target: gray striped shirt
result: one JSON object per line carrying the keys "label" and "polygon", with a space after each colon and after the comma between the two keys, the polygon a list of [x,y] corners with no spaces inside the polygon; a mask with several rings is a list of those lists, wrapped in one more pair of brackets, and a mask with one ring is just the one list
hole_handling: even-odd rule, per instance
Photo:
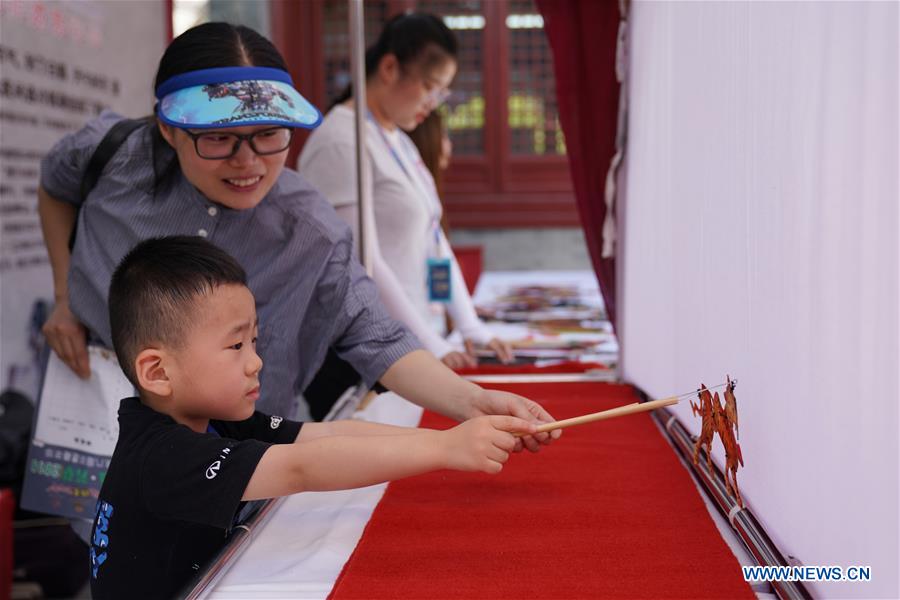
{"label": "gray striped shirt", "polygon": [[[86,325],[93,339],[111,348],[107,298],[111,274],[122,257],[140,240],[167,235],[202,235],[233,255],[247,271],[249,286],[255,297],[260,324],[258,351],[263,361],[259,411],[295,417],[295,402],[321,365],[330,345],[372,385],[398,359],[421,345],[404,326],[391,318],[378,300],[375,286],[354,257],[350,230],[324,198],[294,171],[285,168],[267,197],[254,209],[236,211],[209,201],[178,172],[155,186],[149,126],[134,132],[107,164],[99,181],[80,210],[76,246],[73,252],[68,280],[70,306],[75,315]],[[80,182],[90,156],[108,129],[121,117],[107,111],[80,130],[61,139],[41,162],[41,186],[53,197],[78,206]]]}

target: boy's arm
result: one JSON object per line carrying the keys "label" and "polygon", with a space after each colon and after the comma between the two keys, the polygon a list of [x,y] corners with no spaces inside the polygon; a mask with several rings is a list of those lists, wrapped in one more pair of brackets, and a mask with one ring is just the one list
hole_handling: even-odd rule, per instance
{"label": "boy's arm", "polygon": [[336,421],[322,422],[308,422],[304,423],[294,443],[307,442],[314,439],[331,436],[340,435],[365,436],[386,435],[405,435],[419,433],[425,430],[409,427],[403,427],[349,419]]}
{"label": "boy's arm", "polygon": [[535,426],[518,418],[506,416],[489,416],[470,420],[446,431],[416,429],[408,435],[333,435],[290,444],[276,444],[267,449],[260,460],[245,490],[242,501],[276,497],[306,491],[324,491],[357,488],[445,468],[470,471],[499,472],[517,442],[512,432],[527,434],[534,432]]}

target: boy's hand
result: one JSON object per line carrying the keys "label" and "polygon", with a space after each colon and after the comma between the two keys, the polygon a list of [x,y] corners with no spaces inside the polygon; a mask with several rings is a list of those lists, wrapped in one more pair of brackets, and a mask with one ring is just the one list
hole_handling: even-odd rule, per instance
{"label": "boy's hand", "polygon": [[515,449],[518,439],[512,433],[530,434],[534,432],[536,426],[518,417],[493,415],[474,418],[443,432],[447,462],[447,467],[454,470],[477,471],[493,474],[500,472],[509,455]]}
{"label": "boy's hand", "polygon": [[[472,404],[473,409],[476,415],[511,415],[538,425],[556,420],[544,409],[538,403],[516,394],[497,390],[480,389]],[[542,445],[550,444],[552,440],[559,438],[562,433],[561,429],[548,432],[516,438],[516,445],[513,451],[518,452],[524,447],[533,452],[537,452]]]}

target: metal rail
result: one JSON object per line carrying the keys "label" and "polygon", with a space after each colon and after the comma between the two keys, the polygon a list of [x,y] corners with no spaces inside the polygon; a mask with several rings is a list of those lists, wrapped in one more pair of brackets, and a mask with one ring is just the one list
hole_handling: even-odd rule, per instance
{"label": "metal rail", "polygon": [[[739,506],[727,492],[723,473],[714,462],[712,475],[704,466],[707,458],[705,450],[701,449],[697,465],[693,464],[694,437],[668,408],[655,409],[651,414],[669,438],[718,510],[726,519],[749,552],[761,566],[792,566],[764,530],[749,508]],[[783,600],[804,600],[813,598],[809,592],[800,582],[782,581],[770,581],[773,591]],[[643,401],[648,401],[648,397],[644,392],[636,388]]]}
{"label": "metal rail", "polygon": [[205,571],[199,573],[190,580],[178,597],[188,600],[198,600],[205,597],[214,587],[228,569],[240,556],[246,549],[253,537],[254,531],[260,530],[273,514],[284,498],[276,498],[267,500],[248,503],[241,512],[241,524],[233,528],[226,543],[210,561]]}

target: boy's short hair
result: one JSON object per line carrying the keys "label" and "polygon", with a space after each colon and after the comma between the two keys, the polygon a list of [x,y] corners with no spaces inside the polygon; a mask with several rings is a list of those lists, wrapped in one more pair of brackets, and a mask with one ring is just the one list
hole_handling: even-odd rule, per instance
{"label": "boy's short hair", "polygon": [[135,358],[144,349],[153,344],[158,344],[173,348],[181,347],[191,324],[198,296],[207,295],[219,286],[227,284],[247,285],[246,273],[236,260],[220,248],[202,238],[190,236],[172,236],[145,240],[137,245],[121,260],[112,277],[108,302],[112,341],[120,366],[133,385],[139,387],[134,367]]}

